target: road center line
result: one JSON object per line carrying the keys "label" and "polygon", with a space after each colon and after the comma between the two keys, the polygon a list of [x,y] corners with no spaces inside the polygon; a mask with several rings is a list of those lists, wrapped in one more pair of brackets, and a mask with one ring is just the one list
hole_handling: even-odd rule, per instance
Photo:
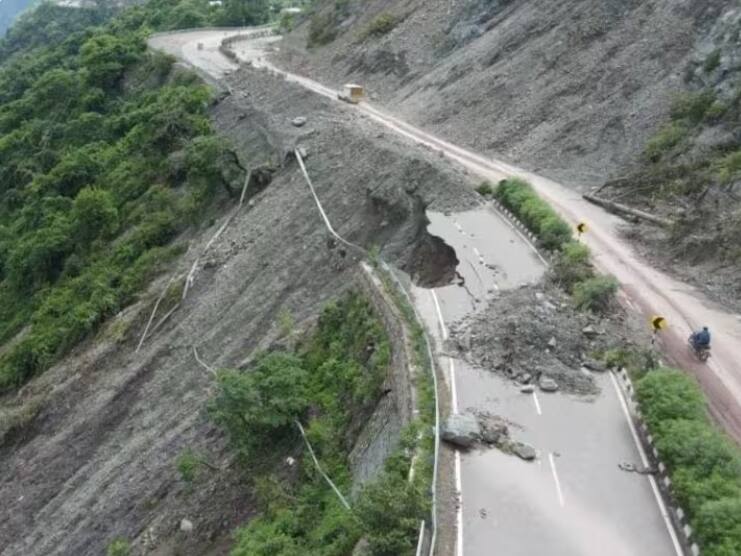
{"label": "road center line", "polygon": [[533,399],[536,409],[538,415],[542,415],[542,412],[536,392],[533,392]]}
{"label": "road center line", "polygon": [[[649,481],[660,511],[669,534],[677,556],[683,556],[683,551],[675,531],[663,500],[660,494],[654,477],[650,474],[646,476]],[[630,431],[639,453],[643,467],[648,467],[649,463],[642,445],[640,441],[623,395],[613,372],[609,372],[617,396],[629,426]]]}
{"label": "road center line", "polygon": [[553,453],[548,452],[549,460],[553,477],[556,485],[556,488],[560,506],[564,507],[565,505],[560,483],[556,468],[555,462]]}

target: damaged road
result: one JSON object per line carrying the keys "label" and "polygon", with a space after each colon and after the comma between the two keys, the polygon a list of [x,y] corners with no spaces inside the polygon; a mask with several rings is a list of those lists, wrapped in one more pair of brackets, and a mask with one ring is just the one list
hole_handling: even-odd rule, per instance
{"label": "damaged road", "polygon": [[[448,530],[457,529],[456,540],[439,548],[445,554],[485,555],[495,550],[508,554],[547,554],[564,555],[604,553],[617,556],[639,554],[673,555],[682,552],[651,478],[620,472],[617,462],[639,460],[639,452],[622,398],[611,374],[601,373],[589,379],[590,399],[560,392],[552,393],[554,386],[540,376],[536,382],[542,391],[523,393],[506,378],[457,358],[440,357],[451,393],[451,410],[491,411],[523,427],[512,439],[535,446],[535,462],[529,463],[496,450],[454,454],[453,472],[460,499]],[[451,270],[437,273],[433,290],[416,287],[415,300],[430,330],[434,330],[439,351],[443,351],[450,326],[485,308],[498,293],[540,280],[545,268],[544,261],[516,230],[488,208],[467,211],[453,208],[440,211],[431,206],[427,213],[430,235],[440,238],[453,249],[455,256],[444,255],[444,261],[455,262],[450,285],[445,281]],[[342,116],[355,123],[366,117],[405,139],[411,140],[492,180],[521,171],[483,158],[434,137],[364,103],[357,107],[342,107]],[[259,47],[275,40],[259,39],[234,43],[236,55],[263,69],[263,79],[274,73],[313,92],[336,100],[336,91],[308,79],[282,72],[267,62]],[[232,94],[240,95],[241,84],[231,75],[228,79]],[[336,225],[347,222],[341,209],[334,212]],[[376,137],[392,140],[378,129]],[[386,167],[384,160],[378,160],[376,169]],[[337,171],[347,165],[347,158],[338,164]],[[311,125],[311,116],[301,130]],[[458,194],[467,196],[465,187]],[[290,118],[306,115],[293,113]]]}

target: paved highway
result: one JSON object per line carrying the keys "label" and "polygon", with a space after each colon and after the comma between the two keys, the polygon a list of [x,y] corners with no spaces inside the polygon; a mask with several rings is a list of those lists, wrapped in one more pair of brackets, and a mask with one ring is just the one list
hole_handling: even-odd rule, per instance
{"label": "paved highway", "polygon": [[[642,457],[618,389],[610,374],[597,377],[603,393],[589,403],[560,394],[525,396],[491,373],[467,367],[462,361],[445,361],[454,408],[481,408],[504,416],[522,425],[521,438],[539,449],[537,463],[526,463],[495,451],[458,455],[456,469],[462,497],[458,546],[458,555],[509,554],[543,554],[668,555],[681,553],[673,532],[668,525],[652,477],[622,472],[616,466],[622,462],[640,463]],[[735,364],[741,344],[741,323],[737,317],[710,303],[701,294],[646,265],[618,235],[620,220],[583,201],[579,195],[554,182],[499,161],[486,158],[432,136],[364,102],[355,108],[397,133],[441,152],[483,177],[494,180],[513,175],[527,178],[541,194],[572,222],[586,220],[591,228],[586,238],[601,269],[615,275],[621,282],[624,303],[647,319],[652,314],[663,314],[672,326],[660,339],[671,359],[696,372],[710,398],[713,412],[729,431],[741,437],[741,379]],[[505,289],[539,278],[544,266],[521,235],[492,211],[447,216],[430,214],[433,230],[456,249],[468,289],[477,288],[473,296],[456,286],[415,292],[419,308],[441,344],[450,323],[474,310],[491,289]],[[203,31],[156,36],[149,44],[173,54],[217,78],[236,66],[217,50],[222,38],[241,31]],[[272,37],[235,43],[234,48],[240,58],[266,68],[329,98],[336,98],[336,90],[306,78],[283,72],[267,61],[263,50],[277,40]],[[707,324],[714,330],[716,347],[709,369],[689,359],[684,343],[691,327]],[[482,261],[501,271],[493,272]]]}

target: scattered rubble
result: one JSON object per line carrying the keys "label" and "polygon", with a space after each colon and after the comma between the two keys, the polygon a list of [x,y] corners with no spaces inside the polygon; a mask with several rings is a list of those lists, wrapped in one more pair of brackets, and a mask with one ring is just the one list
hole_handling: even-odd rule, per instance
{"label": "scattered rubble", "polygon": [[515,382],[523,393],[533,393],[536,388],[546,392],[562,391],[584,395],[593,395],[598,391],[590,372],[605,372],[607,367],[594,356],[612,345],[625,333],[616,317],[611,320],[581,313],[575,310],[571,301],[560,289],[545,282],[539,284],[524,286],[492,297],[486,309],[452,325],[449,349],[457,349],[459,357],[478,367],[502,374]]}

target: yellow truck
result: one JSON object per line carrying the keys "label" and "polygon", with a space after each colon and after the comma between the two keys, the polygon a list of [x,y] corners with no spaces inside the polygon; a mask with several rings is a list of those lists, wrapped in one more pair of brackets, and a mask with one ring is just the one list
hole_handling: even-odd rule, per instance
{"label": "yellow truck", "polygon": [[349,103],[356,104],[360,102],[365,97],[364,89],[362,86],[354,84],[346,84],[343,88],[338,94],[338,99],[342,100]]}

